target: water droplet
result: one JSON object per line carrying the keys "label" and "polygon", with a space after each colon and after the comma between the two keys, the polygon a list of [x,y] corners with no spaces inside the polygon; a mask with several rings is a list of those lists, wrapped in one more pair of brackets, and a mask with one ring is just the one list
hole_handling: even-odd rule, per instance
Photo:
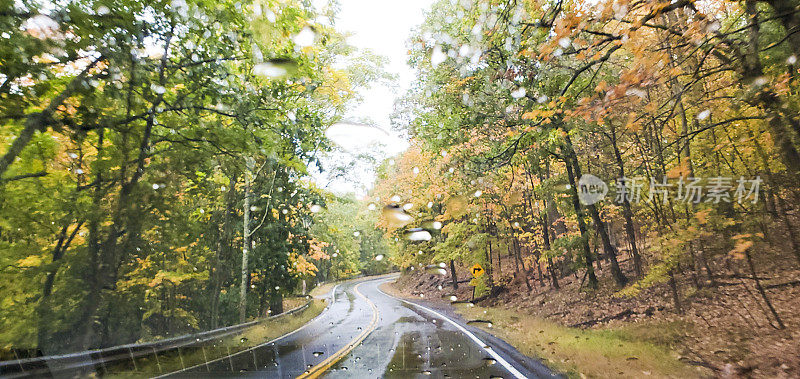
{"label": "water droplet", "polygon": [[159,185],[158,184],[154,184],[153,183],[152,188],[155,190],[159,189]]}
{"label": "water droplet", "polygon": [[794,65],[797,61],[797,57],[796,55],[792,55],[788,57],[786,61],[788,65]]}
{"label": "water droplet", "polygon": [[275,59],[265,62],[256,64],[253,69],[253,73],[256,75],[272,78],[280,78],[286,76],[289,72],[294,70],[297,65],[295,61],[289,59],[281,58],[279,59]]}
{"label": "water droplet", "polygon": [[382,254],[380,254],[374,257],[376,258],[373,258],[377,261],[382,261],[384,259],[384,255]]}
{"label": "water droplet", "polygon": [[316,351],[311,354],[315,357],[318,357],[324,354],[325,353],[318,351]]}
{"label": "water droplet", "polygon": [[322,209],[321,205],[313,204],[310,206],[310,211],[313,213],[317,213],[321,211]]}
{"label": "water droplet", "polygon": [[294,36],[293,41],[300,47],[306,47],[311,46],[316,38],[316,32],[311,27],[307,26],[301,30],[298,34]]}
{"label": "water droplet", "polygon": [[157,94],[164,94],[166,91],[165,87],[156,84],[152,84],[151,86],[151,90]]}
{"label": "water droplet", "polygon": [[78,157],[78,155],[74,153],[69,153],[68,156],[73,159],[79,158]]}
{"label": "water droplet", "polygon": [[704,120],[710,116],[711,112],[709,109],[708,109],[701,111],[697,116],[698,120]]}
{"label": "water droplet", "polygon": [[478,190],[474,192],[474,196],[476,197],[480,197],[482,195],[482,191],[480,190]]}
{"label": "water droplet", "polygon": [[450,301],[453,301],[454,302],[458,300],[457,296],[454,295],[449,297]]}
{"label": "water droplet", "polygon": [[355,231],[354,233],[353,231],[353,236],[358,237],[360,236],[360,232],[359,231]]}
{"label": "water droplet", "polygon": [[408,230],[403,233],[403,237],[411,241],[428,241],[432,238],[431,233],[421,228],[413,228]]}
{"label": "water droplet", "polygon": [[417,173],[418,175],[420,171],[418,167],[413,167],[412,172],[416,175]]}
{"label": "water droplet", "polygon": [[370,211],[374,211],[377,207],[376,204],[372,203],[371,202],[368,206],[368,208]]}
{"label": "water droplet", "polygon": [[405,203],[403,206],[403,210],[407,211],[409,210],[413,207],[413,203]]}
{"label": "water droplet", "polygon": [[440,275],[442,276],[447,274],[447,271],[443,268],[442,268],[438,265],[428,265],[430,266],[426,266],[426,272],[436,275]]}
{"label": "water droplet", "polygon": [[248,341],[249,340],[245,337],[243,337],[240,339],[240,343],[244,343]]}
{"label": "water droplet", "polygon": [[525,96],[526,94],[526,89],[522,87],[519,87],[519,88],[511,92],[511,94],[512,98],[517,99],[519,99]]}
{"label": "water droplet", "polygon": [[431,55],[431,65],[434,67],[438,66],[438,65],[446,60],[447,56],[442,50],[440,46],[436,46],[433,51]]}
{"label": "water droplet", "polygon": [[389,227],[398,228],[406,225],[414,220],[412,216],[406,213],[404,209],[401,208],[395,204],[391,204],[384,207],[382,211],[382,216],[386,221]]}

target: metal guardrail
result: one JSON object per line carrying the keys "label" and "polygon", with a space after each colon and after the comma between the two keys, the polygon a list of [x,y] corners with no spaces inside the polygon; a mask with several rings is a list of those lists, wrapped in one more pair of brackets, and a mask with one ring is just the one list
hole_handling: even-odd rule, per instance
{"label": "metal guardrail", "polygon": [[67,354],[20,359],[21,360],[0,361],[0,377],[5,378],[36,377],[81,377],[96,373],[103,375],[114,373],[107,368],[126,361],[131,361],[136,368],[136,359],[153,355],[158,360],[158,354],[177,349],[201,345],[215,339],[222,338],[237,334],[251,327],[267,321],[296,313],[308,308],[313,300],[308,300],[305,304],[280,314],[240,324],[203,332],[175,337],[146,343],[122,345],[103,349],[86,351]]}

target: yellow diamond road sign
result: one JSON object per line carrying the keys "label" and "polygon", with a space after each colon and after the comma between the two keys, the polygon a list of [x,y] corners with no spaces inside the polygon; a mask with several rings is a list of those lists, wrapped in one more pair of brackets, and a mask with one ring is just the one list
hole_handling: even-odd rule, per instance
{"label": "yellow diamond road sign", "polygon": [[470,270],[473,277],[478,278],[482,276],[485,272],[481,265],[477,264],[476,264],[472,266]]}

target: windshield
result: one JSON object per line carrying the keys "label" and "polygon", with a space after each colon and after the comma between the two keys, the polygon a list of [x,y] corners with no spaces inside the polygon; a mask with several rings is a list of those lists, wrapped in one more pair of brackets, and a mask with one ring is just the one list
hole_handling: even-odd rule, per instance
{"label": "windshield", "polygon": [[522,378],[545,377],[799,377],[800,189],[800,17],[798,0],[751,1],[621,0],[9,0],[0,2],[0,377],[391,377]]}

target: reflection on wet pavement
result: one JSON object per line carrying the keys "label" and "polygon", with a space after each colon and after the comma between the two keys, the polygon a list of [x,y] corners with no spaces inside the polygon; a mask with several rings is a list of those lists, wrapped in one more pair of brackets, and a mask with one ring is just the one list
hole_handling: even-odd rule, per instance
{"label": "reflection on wet pavement", "polygon": [[[361,334],[367,330],[375,312],[370,302],[374,304],[379,315],[375,329],[346,355],[321,374],[327,378],[371,378],[446,377],[463,378],[512,377],[508,372],[472,340],[452,325],[439,318],[381,292],[377,286],[389,280],[385,278],[342,284],[334,288],[334,300],[322,314],[300,329],[284,337],[249,350],[193,367],[174,375],[179,376],[245,376],[279,378],[293,378],[306,372],[314,373],[320,364],[342,352]],[[361,295],[356,294],[356,285]]]}

